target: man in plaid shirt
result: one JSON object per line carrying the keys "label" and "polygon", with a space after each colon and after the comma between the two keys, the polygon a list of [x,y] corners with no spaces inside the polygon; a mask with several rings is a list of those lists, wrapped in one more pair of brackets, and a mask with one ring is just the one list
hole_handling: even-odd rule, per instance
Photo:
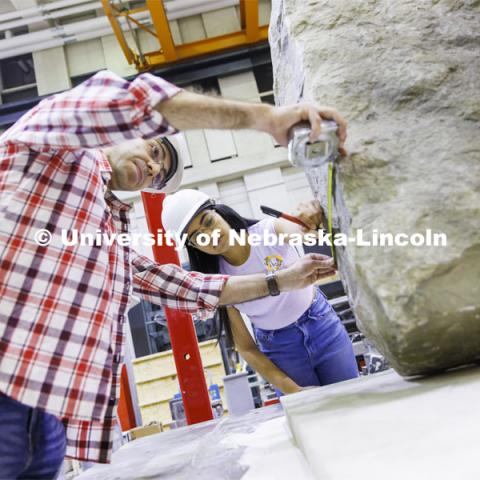
{"label": "man in plaid shirt", "polygon": [[[270,133],[279,144],[286,145],[289,127],[302,120],[310,120],[313,138],[319,135],[321,118],[333,118],[340,126],[339,135],[342,145],[346,135],[344,119],[334,110],[307,105],[279,107],[221,100],[184,91],[153,75],[143,73],[130,83],[108,71],[102,71],[74,89],[44,99],[1,136],[0,152],[0,478],[54,478],[65,455],[81,460],[109,462],[111,448],[128,302],[132,290],[148,301],[208,317],[220,305],[237,303],[269,294],[264,274],[236,277],[187,272],[175,265],[158,265],[124,245],[62,245],[60,232],[75,230],[84,233],[129,232],[128,206],[115,197],[111,190],[136,190],[152,187],[168,192],[178,188],[183,170],[182,162],[172,144],[162,137],[184,129],[207,128],[251,128]],[[278,273],[278,285],[282,291],[303,287],[332,271],[333,265],[322,256],[309,255],[292,267]],[[306,213],[303,220],[313,222]]]}

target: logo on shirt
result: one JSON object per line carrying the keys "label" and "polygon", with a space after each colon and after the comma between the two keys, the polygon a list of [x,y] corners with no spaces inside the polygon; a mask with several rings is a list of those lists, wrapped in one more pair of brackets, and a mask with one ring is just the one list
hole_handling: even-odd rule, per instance
{"label": "logo on shirt", "polygon": [[268,272],[275,272],[280,269],[280,268],[283,263],[283,258],[279,255],[271,255],[264,258],[264,263],[266,267]]}

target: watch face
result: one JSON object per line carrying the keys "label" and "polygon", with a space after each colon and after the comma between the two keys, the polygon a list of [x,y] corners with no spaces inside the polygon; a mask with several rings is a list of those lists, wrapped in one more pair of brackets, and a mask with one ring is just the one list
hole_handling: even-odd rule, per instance
{"label": "watch face", "polygon": [[274,272],[272,272],[266,275],[267,284],[270,296],[276,296],[280,294],[280,291],[278,285],[276,276]]}

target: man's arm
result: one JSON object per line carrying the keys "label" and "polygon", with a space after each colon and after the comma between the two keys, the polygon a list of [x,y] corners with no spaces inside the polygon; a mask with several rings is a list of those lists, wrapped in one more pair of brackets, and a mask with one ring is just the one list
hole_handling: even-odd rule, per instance
{"label": "man's arm", "polygon": [[182,90],[166,81],[147,73],[140,75],[130,82],[109,71],[101,71],[75,88],[45,99],[25,115],[1,136],[3,142],[20,142],[35,148],[76,150],[74,149],[104,147],[137,137],[150,138],[161,135],[168,135],[180,130],[204,128],[225,129],[254,129],[271,134],[279,144],[287,146],[289,129],[298,122],[308,120],[312,127],[311,140],[319,137],[321,118],[336,120],[339,126],[338,135],[342,146],[346,137],[346,121],[334,109],[306,104],[302,104],[286,107],[274,107],[260,103],[249,103],[219,99]]}
{"label": "man's arm", "polygon": [[338,134],[341,148],[346,140],[346,120],[335,110],[328,107],[319,107],[309,104],[303,104],[281,107],[275,107],[261,103],[250,103],[228,100],[202,95],[187,91],[182,91],[177,95],[159,104],[155,107],[168,121],[172,125],[179,130],[206,128],[219,129],[253,129],[271,134],[280,145],[287,146],[288,140],[288,132],[292,126],[302,121],[309,121],[312,127],[311,140],[316,139],[320,133],[321,118],[335,120],[339,127]]}
{"label": "man's arm", "polygon": [[96,74],[75,88],[46,98],[24,116],[2,135],[2,142],[23,143],[35,149],[50,150],[70,150],[105,147],[138,137],[151,138],[157,136],[171,134],[177,132],[157,110],[153,107],[179,93],[181,89],[162,79],[147,73],[138,76],[131,82],[111,72],[104,70]]}
{"label": "man's arm", "polygon": [[[151,303],[161,304],[170,308],[197,314],[201,318],[207,319],[218,306],[239,303],[269,295],[264,273],[260,274],[232,277],[221,275],[209,275],[196,272],[188,272],[173,264],[160,265],[153,262],[148,258],[132,251],[133,283],[135,292]],[[278,282],[281,291],[288,291],[305,287],[326,276],[331,275],[334,271],[333,262],[323,255],[309,254],[288,268],[277,272]]]}
{"label": "man's arm", "polygon": [[[284,292],[304,288],[323,278],[334,274],[335,270],[332,259],[326,256],[318,254],[308,254],[303,257],[286,269],[280,270],[276,272],[277,280],[280,292]],[[250,300],[264,297],[269,295],[265,274],[260,273],[242,276],[230,276],[227,280],[220,296],[219,305],[228,305],[241,303]]]}
{"label": "man's arm", "polygon": [[189,272],[174,264],[158,264],[132,250],[131,254],[133,275],[133,291],[149,302],[162,305],[173,309],[195,314],[202,319],[208,319],[218,306],[219,298],[229,276],[219,275],[208,275],[197,272]]}

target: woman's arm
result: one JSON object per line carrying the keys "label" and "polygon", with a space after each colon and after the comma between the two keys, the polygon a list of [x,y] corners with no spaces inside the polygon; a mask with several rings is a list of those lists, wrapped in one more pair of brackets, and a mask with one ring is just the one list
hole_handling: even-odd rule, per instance
{"label": "woman's arm", "polygon": [[233,307],[228,307],[227,310],[232,333],[236,348],[248,364],[264,378],[285,394],[293,393],[303,390],[298,385],[263,354],[258,348],[245,325],[243,320],[238,310]]}
{"label": "woman's arm", "polygon": [[[287,268],[276,271],[278,285],[280,292],[284,292],[304,288],[314,283],[323,278],[333,275],[336,271],[333,264],[333,260],[329,257],[324,255],[311,253],[300,258],[294,263]],[[264,273],[239,276],[230,276],[226,282],[220,296],[219,305],[228,305],[241,303],[253,299],[264,297],[269,294],[267,285]]]}

